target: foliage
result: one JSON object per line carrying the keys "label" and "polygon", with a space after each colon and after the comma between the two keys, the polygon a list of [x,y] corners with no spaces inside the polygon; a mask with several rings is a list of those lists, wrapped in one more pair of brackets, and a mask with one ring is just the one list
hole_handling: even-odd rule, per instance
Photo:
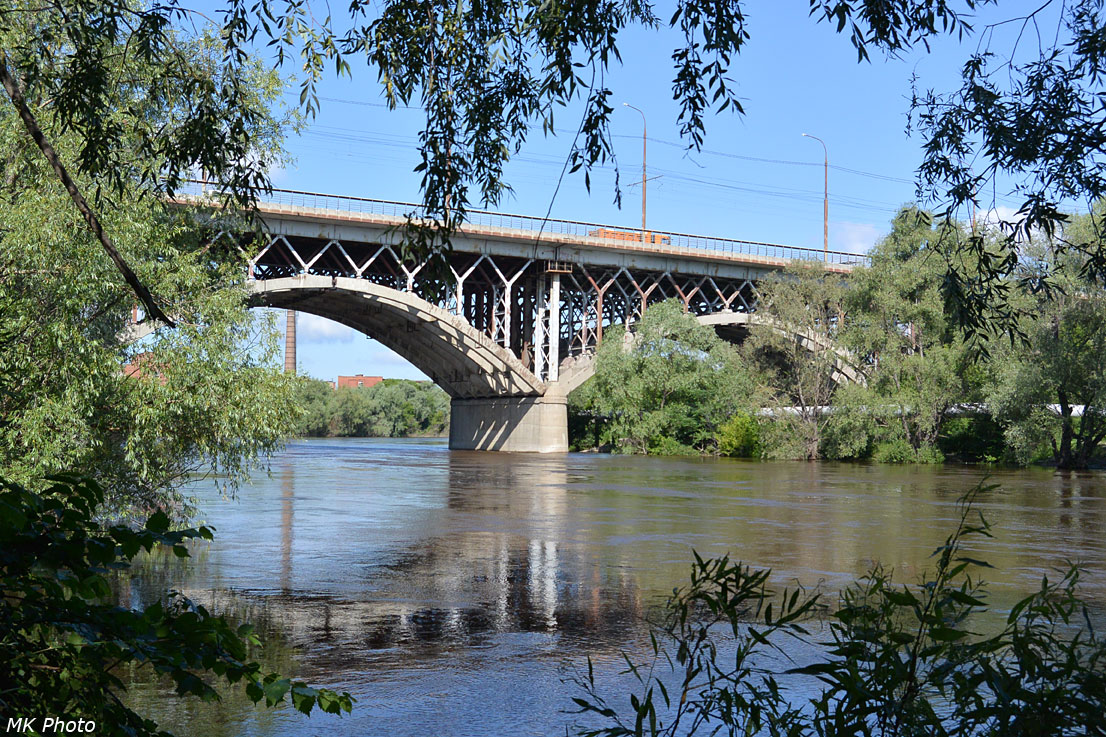
{"label": "foliage", "polygon": [[214,681],[241,685],[251,701],[271,706],[288,701],[306,715],[316,708],[337,714],[351,710],[351,695],[312,687],[263,670],[249,659],[250,648],[260,643],[250,626],[236,627],[177,593],[138,612],[109,604],[109,574],[127,570],[137,553],[163,546],[179,557],[188,557],[188,540],[211,539],[212,531],[205,527],[170,532],[170,518],[161,511],[150,516],[141,530],[119,525],[105,529],[95,522],[106,495],[95,481],[60,475],[49,488],[38,494],[9,481],[0,481],[0,651],[5,667],[0,675],[0,709],[6,716],[70,715],[95,722],[99,729],[134,735],[161,735],[156,724],[125,706],[120,698],[125,688],[119,669],[132,665],[147,667],[172,679],[177,694],[208,700],[218,699]]}
{"label": "foliage", "polygon": [[673,300],[651,305],[629,335],[619,328],[611,329],[597,352],[595,376],[569,398],[573,404],[610,417],[605,436],[618,448],[627,452],[677,454],[713,450],[719,425],[747,404],[752,388],[752,378],[735,349],[716,335],[711,327],[701,326],[693,316],[684,312],[680,303]]}
{"label": "foliage", "polygon": [[449,398],[445,392],[432,383],[389,379],[370,387],[345,387],[333,390],[327,382],[305,378],[300,380],[298,388],[298,403],[304,411],[297,430],[300,436],[382,437],[439,436],[447,433],[449,418]]}
{"label": "foliage", "polygon": [[823,410],[830,404],[840,378],[840,366],[851,358],[840,350],[838,337],[844,326],[846,284],[841,275],[826,272],[821,264],[797,262],[761,281],[759,285],[758,316],[766,316],[767,322],[752,330],[743,348],[748,359],[762,370],[772,391],[768,400],[771,421],[766,424],[766,453],[774,457],[820,458],[822,438],[831,416]]}
{"label": "foliage", "polygon": [[722,455],[746,458],[758,458],[762,451],[759,422],[756,417],[748,413],[737,413],[720,427],[718,433],[718,445],[719,451]]}
{"label": "foliage", "polygon": [[896,437],[877,443],[872,452],[872,458],[877,462],[882,463],[903,464],[907,463],[934,464],[943,463],[945,459],[941,451],[936,446],[927,446],[920,448],[914,448],[904,437]]}
{"label": "foliage", "polygon": [[[101,202],[101,218],[125,256],[135,262],[141,279],[155,289],[178,320],[177,330],[162,329],[137,344],[128,337],[133,305],[114,266],[52,178],[49,167],[32,154],[18,132],[19,121],[9,109],[0,111],[0,180],[0,395],[0,473],[23,483],[73,467],[83,468],[110,490],[109,512],[150,510],[172,502],[181,511],[180,485],[194,473],[220,474],[231,489],[284,438],[294,419],[290,380],[274,368],[277,346],[273,326],[251,317],[245,306],[244,269],[236,250],[214,237],[202,220],[143,195],[141,183]],[[129,90],[130,97],[103,112],[103,123],[135,150],[141,149],[141,127],[174,113],[172,100],[143,97],[144,68],[113,68],[109,83]],[[267,106],[279,88],[271,75],[253,75],[249,97],[242,101],[257,128],[243,132],[257,143],[256,156],[279,155],[275,139],[281,124],[268,115]],[[82,144],[78,137],[51,124],[49,131],[61,155],[78,157]],[[201,50],[188,68],[201,81],[215,71]],[[25,93],[39,107],[47,90],[32,86]],[[92,189],[109,184],[102,179],[81,179],[81,185]],[[129,362],[139,369],[127,376],[122,367]]]}
{"label": "foliage", "polygon": [[951,417],[943,424],[938,446],[944,455],[953,457],[961,461],[993,463],[1003,459],[1005,448],[1002,429],[990,414],[979,413],[968,416]]}
{"label": "foliage", "polygon": [[[1063,3],[1041,2],[1028,14],[988,26],[975,50],[961,65],[961,88],[948,93],[914,89],[914,123],[925,139],[925,155],[918,171],[919,193],[944,202],[944,214],[952,215],[980,204],[981,193],[992,192],[983,209],[995,207],[1000,186],[1021,202],[1016,215],[1002,223],[1002,237],[996,244],[982,232],[943,245],[949,275],[942,286],[957,322],[979,332],[1019,331],[1016,282],[1008,278],[1034,260],[1024,247],[1036,234],[1064,236],[1053,241],[1056,252],[1080,255],[1082,276],[1101,281],[1106,274],[1106,251],[1103,247],[1101,214],[1094,214],[1094,228],[1076,234],[1062,227],[1069,219],[1061,208],[1072,203],[1092,203],[1106,195],[1106,165],[1098,131],[1106,121],[1100,97],[1106,47],[1102,0],[1079,0]],[[1051,283],[1051,274],[1036,274],[1036,286]]]}
{"label": "foliage", "polygon": [[[893,220],[891,232],[873,249],[871,267],[855,269],[851,275],[846,302],[849,319],[841,332],[841,342],[854,355],[862,357],[866,383],[837,393],[834,423],[858,423],[857,413],[866,415],[867,430],[882,461],[905,462],[919,457],[940,458],[935,449],[943,422],[955,406],[972,400],[968,368],[973,358],[956,325],[949,320],[940,292],[944,266],[933,250],[938,241],[959,238],[957,226],[947,223],[934,224],[930,215],[913,208],[903,208]],[[837,453],[859,449],[860,443],[838,443]]]}
{"label": "foliage", "polygon": [[[958,527],[935,552],[935,572],[915,585],[896,585],[890,572],[878,566],[842,593],[828,623],[828,639],[820,643],[822,657],[781,673],[771,670],[772,654],[787,656],[790,637],[811,643],[810,616],[822,609],[821,597],[796,590],[776,596],[766,587],[770,574],[722,559],[704,560],[696,556],[690,585],[675,593],[653,638],[653,663],[630,663],[638,684],[629,698],[631,710],[622,712],[600,693],[591,672],[579,681],[584,694],[575,700],[583,712],[598,715],[606,726],[579,729],[579,734],[593,737],[625,735],[762,734],[796,737],[851,735],[1106,735],[1101,716],[1106,705],[1106,643],[1091,625],[1087,606],[1078,596],[1078,571],[1072,568],[1056,583],[1043,578],[1040,589],[1015,605],[991,634],[975,631],[988,623],[987,593],[975,572],[986,564],[965,553],[968,540],[991,537],[985,520],[973,521],[972,504],[990,489],[978,487],[963,498]],[[822,690],[802,703],[787,692],[793,679],[804,676],[818,678]],[[665,662],[672,668],[674,680],[665,674]]]}
{"label": "foliage", "polygon": [[[1050,244],[1037,249],[1037,271],[1048,271],[1058,288],[1022,295],[1025,306],[1022,324],[1026,340],[1005,347],[995,358],[987,399],[994,415],[1004,429],[1007,444],[1019,462],[1029,462],[1044,449],[1060,468],[1085,468],[1106,434],[1106,295],[1101,286],[1084,277],[1085,260],[1057,252]],[[1090,215],[1073,225],[1070,231],[1094,227]],[[1075,407],[1082,406],[1082,416],[1076,416]]]}

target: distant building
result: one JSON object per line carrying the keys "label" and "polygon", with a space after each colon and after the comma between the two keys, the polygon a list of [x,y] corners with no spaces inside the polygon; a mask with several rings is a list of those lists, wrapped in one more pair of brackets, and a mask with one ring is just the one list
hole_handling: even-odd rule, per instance
{"label": "distant building", "polygon": [[140,379],[148,375],[156,376],[163,384],[167,381],[157,366],[152,363],[153,354],[148,352],[145,352],[135,355],[132,361],[122,367],[124,376],[128,378]]}
{"label": "distant building", "polygon": [[366,388],[371,387],[383,381],[383,377],[379,376],[365,376],[361,374],[353,376],[339,376],[337,380],[337,388],[344,388],[348,387],[352,388],[361,387]]}

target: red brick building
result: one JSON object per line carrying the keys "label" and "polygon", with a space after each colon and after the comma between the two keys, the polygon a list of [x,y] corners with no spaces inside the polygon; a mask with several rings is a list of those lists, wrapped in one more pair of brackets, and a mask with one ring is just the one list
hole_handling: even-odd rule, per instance
{"label": "red brick building", "polygon": [[339,376],[337,380],[337,388],[342,388],[349,387],[353,388],[360,387],[366,388],[371,387],[383,381],[383,377],[379,376],[365,376],[361,374],[353,376]]}

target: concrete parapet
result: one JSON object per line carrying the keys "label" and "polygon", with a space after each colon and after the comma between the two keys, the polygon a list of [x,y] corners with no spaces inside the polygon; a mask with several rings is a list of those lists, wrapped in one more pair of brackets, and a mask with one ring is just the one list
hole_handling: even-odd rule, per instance
{"label": "concrete parapet", "polygon": [[449,448],[459,450],[490,450],[514,452],[563,453],[568,451],[567,428],[567,407],[565,398],[560,396],[544,397],[526,396],[451,400],[451,408]]}

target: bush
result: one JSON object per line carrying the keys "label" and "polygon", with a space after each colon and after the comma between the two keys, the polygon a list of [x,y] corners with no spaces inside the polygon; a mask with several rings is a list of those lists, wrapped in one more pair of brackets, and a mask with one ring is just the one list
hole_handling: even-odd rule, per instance
{"label": "bush", "polygon": [[899,464],[917,463],[922,464],[939,464],[944,462],[944,456],[938,448],[926,446],[915,450],[904,437],[895,437],[888,440],[878,443],[873,452],[873,460],[880,463]]}
{"label": "bush", "polygon": [[[722,558],[705,560],[696,555],[690,584],[674,593],[651,640],[653,662],[629,664],[638,684],[623,712],[624,698],[608,699],[600,694],[591,670],[576,680],[583,693],[574,700],[582,712],[597,715],[605,726],[580,729],[577,734],[594,737],[715,734],[808,737],[943,735],[978,737],[1003,735],[1106,735],[1106,641],[1092,627],[1087,605],[1078,597],[1078,569],[1072,568],[1058,581],[1043,579],[1040,589],[1003,613],[994,634],[974,634],[987,614],[986,593],[974,572],[985,564],[964,555],[963,544],[968,537],[991,537],[985,520],[971,524],[973,500],[988,489],[979,486],[962,499],[959,526],[935,552],[937,563],[933,574],[914,586],[894,584],[891,573],[878,567],[844,591],[831,613],[819,597],[796,590],[777,596],[766,586],[770,574]],[[763,668],[774,662],[790,663],[786,655],[794,651],[822,653],[813,662],[778,673]],[[829,615],[828,637],[815,648],[807,629],[815,613]],[[806,677],[798,695],[790,696],[778,676]],[[815,677],[822,690],[811,695]]]}
{"label": "bush", "polygon": [[1004,456],[1005,446],[1002,427],[988,414],[952,417],[943,424],[937,445],[945,455],[966,462],[992,462]]}
{"label": "bush", "polygon": [[0,700],[4,716],[29,718],[70,715],[95,722],[92,732],[165,737],[155,723],[123,705],[124,683],[115,674],[122,665],[147,666],[173,681],[177,695],[212,700],[220,698],[211,680],[241,685],[250,701],[271,706],[287,700],[306,715],[315,707],[334,714],[351,711],[352,697],[264,672],[248,658],[250,647],[261,643],[248,625],[238,627],[178,594],[137,612],[109,604],[109,572],[126,572],[137,553],[163,545],[178,557],[188,557],[187,540],[212,538],[209,528],[170,531],[170,518],[161,511],[151,516],[142,530],[119,526],[103,529],[95,520],[104,500],[104,491],[93,481],[63,475],[41,494],[0,479],[0,662]]}
{"label": "bush", "polygon": [[748,413],[738,413],[719,428],[718,437],[718,443],[719,451],[722,455],[745,458],[755,458],[760,457],[762,452],[760,427],[758,420]]}
{"label": "bush", "polygon": [[653,439],[648,446],[648,454],[660,456],[696,456],[702,453],[694,447],[685,444],[674,438],[662,436]]}

